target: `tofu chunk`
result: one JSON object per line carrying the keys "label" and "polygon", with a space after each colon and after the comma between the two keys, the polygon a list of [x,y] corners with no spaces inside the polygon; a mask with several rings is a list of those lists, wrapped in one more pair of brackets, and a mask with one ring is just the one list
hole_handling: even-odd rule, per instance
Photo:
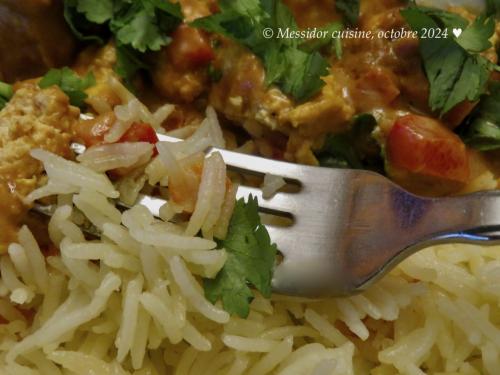
{"label": "tofu chunk", "polygon": [[56,86],[41,90],[36,83],[22,83],[18,88],[11,100],[0,113],[0,229],[0,253],[4,252],[8,243],[15,239],[14,234],[27,208],[22,203],[21,198],[28,194],[38,186],[42,177],[43,169],[41,163],[32,158],[29,153],[32,149],[41,148],[68,158],[71,157],[70,143],[72,136],[72,130],[79,117],[79,109],[70,105],[69,98]]}

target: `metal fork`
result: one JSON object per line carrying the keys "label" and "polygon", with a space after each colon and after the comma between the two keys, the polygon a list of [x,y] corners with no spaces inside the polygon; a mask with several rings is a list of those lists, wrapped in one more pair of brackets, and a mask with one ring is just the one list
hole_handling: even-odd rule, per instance
{"label": "metal fork", "polygon": [[[431,245],[449,243],[500,244],[500,192],[487,192],[448,198],[424,198],[409,193],[381,175],[369,171],[336,169],[305,166],[267,159],[210,147],[206,153],[220,152],[229,170],[252,174],[271,174],[283,177],[287,182],[299,186],[298,191],[280,191],[270,199],[264,199],[259,188],[244,186],[238,188],[238,198],[245,198],[251,194],[258,198],[260,210],[265,213],[292,218],[293,225],[286,227],[266,225],[272,241],[276,243],[283,256],[281,263],[276,267],[272,284],[274,291],[282,294],[312,297],[317,296],[343,296],[361,292],[381,278],[400,262],[417,251]],[[154,215],[158,216],[160,208],[165,202],[162,198],[140,195],[137,203],[147,206]],[[176,142],[180,139],[158,134],[160,141]]]}

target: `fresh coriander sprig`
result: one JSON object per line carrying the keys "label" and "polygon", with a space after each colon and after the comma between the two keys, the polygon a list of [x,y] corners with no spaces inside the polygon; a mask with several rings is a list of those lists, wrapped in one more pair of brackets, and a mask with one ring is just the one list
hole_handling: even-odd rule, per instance
{"label": "fresh coriander sprig", "polygon": [[80,40],[104,43],[110,36],[114,36],[117,47],[117,64],[116,69],[117,73],[130,82],[131,77],[139,70],[147,68],[139,55],[149,51],[157,51],[171,42],[170,33],[181,23],[183,18],[180,5],[172,3],[166,0],[64,0],[64,14],[67,22],[74,33]]}
{"label": "fresh coriander sprig", "polygon": [[85,76],[83,77],[78,76],[74,71],[69,68],[65,67],[61,69],[51,69],[39,82],[39,88],[47,88],[55,85],[59,86],[64,93],[68,96],[72,105],[80,107],[80,108],[84,106],[84,100],[88,97],[84,90],[96,84],[94,75],[90,72]]}
{"label": "fresh coriander sprig", "polygon": [[[420,50],[424,67],[430,86],[429,104],[432,110],[439,112],[441,116],[445,114],[457,105],[465,101],[476,101],[485,93],[490,72],[498,67],[478,53],[491,47],[489,40],[494,31],[494,21],[481,15],[471,25],[464,19],[458,15],[444,11],[428,8],[412,6],[400,12],[413,30],[418,32],[420,37]],[[447,28],[447,37],[441,38],[422,38],[423,30]],[[459,29],[463,31],[459,38],[453,38],[453,29]]]}
{"label": "fresh coriander sprig", "polygon": [[[275,84],[284,92],[298,101],[303,101],[309,99],[320,91],[324,84],[321,77],[328,74],[328,61],[317,51],[306,51],[299,48],[305,41],[300,39],[279,38],[277,34],[280,29],[297,31],[298,27],[290,10],[279,0],[248,0],[244,1],[222,0],[219,3],[220,12],[210,16],[195,20],[191,25],[216,33],[221,34],[238,42],[247,47],[262,60],[266,71],[266,84]],[[266,39],[265,30],[274,32],[274,36]]]}
{"label": "fresh coriander sprig", "polygon": [[500,82],[491,82],[489,88],[489,94],[483,96],[478,106],[470,117],[467,119],[460,132],[465,143],[472,147],[482,151],[500,150]]}
{"label": "fresh coriander sprig", "polygon": [[271,297],[271,283],[277,252],[276,245],[272,244],[268,232],[261,222],[258,212],[258,199],[250,196],[247,203],[242,199],[237,201],[226,238],[220,245],[226,250],[228,256],[225,264],[214,279],[204,279],[205,296],[213,303],[220,299],[225,310],[232,314],[236,314],[243,318],[247,317],[249,313],[249,305],[254,295],[248,284],[252,285],[265,297]]}

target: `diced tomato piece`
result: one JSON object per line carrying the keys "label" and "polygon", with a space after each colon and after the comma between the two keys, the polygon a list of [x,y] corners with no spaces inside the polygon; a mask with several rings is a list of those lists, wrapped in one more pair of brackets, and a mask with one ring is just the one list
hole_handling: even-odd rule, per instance
{"label": "diced tomato piece", "polygon": [[198,29],[190,27],[185,24],[182,24],[176,29],[172,35],[172,41],[167,48],[169,58],[173,65],[180,69],[196,69],[208,65],[215,57],[214,52],[210,44],[209,38],[207,36],[204,32]]}
{"label": "diced tomato piece", "polygon": [[438,121],[426,117],[414,115],[405,115],[396,121],[389,134],[387,141],[387,157],[392,166],[404,169],[412,173],[436,177],[446,180],[464,183],[469,179],[469,165],[466,147],[460,138]]}
{"label": "diced tomato piece", "polygon": [[[156,144],[159,140],[157,135],[153,127],[146,123],[134,123],[120,139],[119,142],[147,142],[152,144]],[[156,156],[158,153],[155,147],[153,151],[153,156]]]}
{"label": "diced tomato piece", "polygon": [[153,127],[146,123],[134,123],[120,139],[119,142],[147,142],[152,144],[156,144],[159,140],[155,131]]}
{"label": "diced tomato piece", "polygon": [[[85,146],[88,147],[104,143],[104,136],[110,129],[116,119],[112,112],[109,114],[99,116],[94,119],[80,121],[76,127],[76,132],[77,138],[84,142]],[[146,123],[134,123],[120,139],[118,142],[147,142],[155,145],[159,140],[153,127]]]}

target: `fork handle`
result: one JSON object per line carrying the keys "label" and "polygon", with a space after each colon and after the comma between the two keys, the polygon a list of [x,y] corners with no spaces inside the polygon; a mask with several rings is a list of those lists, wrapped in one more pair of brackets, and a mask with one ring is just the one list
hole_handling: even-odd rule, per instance
{"label": "fork handle", "polygon": [[[392,220],[384,232],[387,237],[383,240],[380,236],[371,243],[358,243],[356,258],[349,259],[342,267],[349,267],[358,281],[359,290],[364,289],[376,281],[389,270],[406,258],[419,250],[432,245],[450,243],[475,243],[491,245],[500,244],[500,192],[482,192],[464,196],[444,198],[425,198],[417,197],[395,188],[390,195]],[[360,263],[359,259],[366,259]]]}
{"label": "fork handle", "polygon": [[[424,248],[438,244],[455,243],[462,243],[491,245],[500,244],[500,192],[485,192],[456,197],[442,198],[423,198],[412,196],[398,189],[392,198],[393,204],[393,213],[397,215],[398,228],[393,228],[394,232],[389,245],[380,252],[380,243],[374,247],[367,247],[367,252],[363,255],[371,260],[365,265],[365,270],[357,269],[358,278],[361,289],[365,289],[392,268],[411,255]],[[356,268],[355,264],[350,265]]]}
{"label": "fork handle", "polygon": [[465,242],[474,242],[486,240],[489,236],[494,237],[494,232],[500,232],[500,192],[483,192],[463,196],[433,199],[424,199],[423,202],[424,207],[428,205],[426,214],[425,225],[420,228],[429,232],[425,233],[417,233],[419,239],[429,238],[430,241],[449,242],[459,240]]}

